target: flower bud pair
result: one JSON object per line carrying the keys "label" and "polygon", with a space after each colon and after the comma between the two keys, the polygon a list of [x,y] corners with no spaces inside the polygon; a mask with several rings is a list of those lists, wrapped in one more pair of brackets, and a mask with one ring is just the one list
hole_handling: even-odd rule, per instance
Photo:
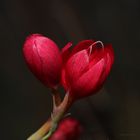
{"label": "flower bud pair", "polygon": [[29,36],[25,42],[23,49],[23,54],[24,52],[25,59],[30,69],[34,74],[42,83],[51,88],[56,88],[58,85],[60,81],[66,91],[69,91],[70,96],[75,100],[81,98],[91,95],[95,93],[100,89],[108,75],[111,69],[112,65],[114,61],[114,55],[112,47],[110,44],[104,46],[101,41],[85,40],[79,43],[71,50],[71,43],[69,43],[63,48],[61,52],[59,50],[56,44],[50,39],[41,35],[37,34],[32,34],[34,35]]}

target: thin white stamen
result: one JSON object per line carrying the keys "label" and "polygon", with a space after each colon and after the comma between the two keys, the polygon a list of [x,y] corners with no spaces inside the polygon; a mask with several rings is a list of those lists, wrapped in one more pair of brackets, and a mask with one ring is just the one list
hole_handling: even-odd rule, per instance
{"label": "thin white stamen", "polygon": [[97,41],[92,44],[90,45],[93,46],[97,44],[101,44],[101,45],[104,50],[104,43],[103,45],[102,41]]}
{"label": "thin white stamen", "polygon": [[101,44],[102,50],[104,50],[104,43],[103,45],[102,41],[97,41],[95,42],[89,46],[89,57],[91,55],[92,49],[93,46],[99,44]]}

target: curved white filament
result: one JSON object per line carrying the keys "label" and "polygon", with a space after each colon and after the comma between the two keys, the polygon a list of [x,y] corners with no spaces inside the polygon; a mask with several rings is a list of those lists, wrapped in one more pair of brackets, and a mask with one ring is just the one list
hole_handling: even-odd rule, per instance
{"label": "curved white filament", "polygon": [[102,41],[97,41],[95,42],[89,46],[89,57],[92,51],[93,46],[99,44],[101,44],[102,50],[104,50],[104,43],[103,45]]}

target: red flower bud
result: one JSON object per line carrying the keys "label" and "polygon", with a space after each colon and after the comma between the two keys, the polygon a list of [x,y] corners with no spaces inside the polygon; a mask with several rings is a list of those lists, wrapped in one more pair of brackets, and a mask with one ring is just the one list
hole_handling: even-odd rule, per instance
{"label": "red flower bud", "polygon": [[111,69],[112,65],[114,61],[114,55],[113,50],[111,45],[105,45],[105,47],[104,47],[102,42],[100,41],[95,42],[92,40],[84,40],[74,47],[72,51],[70,51],[70,49],[71,43],[69,43],[64,47],[62,51],[63,63],[62,75],[61,80],[62,78],[62,84],[67,91],[69,91],[69,93],[73,99],[77,99],[85,97],[93,94],[98,90],[100,89],[108,75]]}
{"label": "red flower bud", "polygon": [[67,118],[63,120],[62,120],[59,125],[57,129],[54,133],[50,138],[49,140],[77,140],[79,137],[82,131],[82,128],[79,122],[76,120],[72,118]]}
{"label": "red flower bud", "polygon": [[24,44],[23,49],[23,53],[28,66],[33,73],[42,83],[51,88],[55,88],[59,83],[61,71],[62,61],[61,57],[60,52],[56,44],[50,39],[41,35],[37,34],[33,34],[28,37],[27,38]]}

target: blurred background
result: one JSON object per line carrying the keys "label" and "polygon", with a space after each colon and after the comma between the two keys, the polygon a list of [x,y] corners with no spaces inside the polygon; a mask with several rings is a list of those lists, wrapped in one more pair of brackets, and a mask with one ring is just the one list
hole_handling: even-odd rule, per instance
{"label": "blurred background", "polygon": [[140,140],[140,92],[139,88],[140,84],[140,58],[140,0],[85,0],[42,0],[38,1],[34,0],[1,0],[0,3],[0,82],[0,140],[24,140],[44,123],[51,113],[52,105],[50,91],[37,80],[27,68],[22,55],[22,46],[26,36],[32,33],[40,33],[54,40],[61,49],[68,41],[72,41],[74,45],[80,41],[86,39],[92,39],[101,40],[105,43],[112,43],[115,53],[115,63],[109,77],[101,91],[96,95],[79,101],[72,106],[71,110],[72,116],[78,119],[85,129],[79,140]]}

